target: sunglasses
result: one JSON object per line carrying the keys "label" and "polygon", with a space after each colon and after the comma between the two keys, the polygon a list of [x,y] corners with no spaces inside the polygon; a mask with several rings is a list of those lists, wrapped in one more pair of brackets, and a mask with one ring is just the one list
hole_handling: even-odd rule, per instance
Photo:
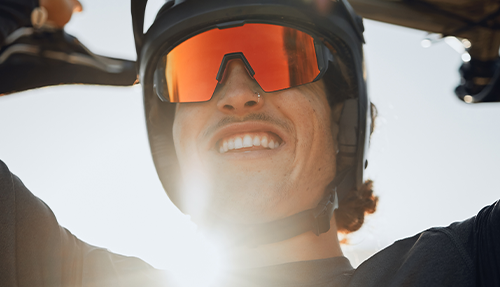
{"label": "sunglasses", "polygon": [[155,83],[157,94],[164,100],[174,103],[205,102],[211,99],[218,84],[222,84],[227,63],[232,60],[238,59],[242,61],[251,77],[259,84],[262,90],[269,93],[299,86],[319,80],[328,68],[328,62],[333,60],[333,56],[327,47],[318,39],[302,31],[289,27],[271,24],[249,23],[241,26],[226,28],[215,28],[196,35],[179,44],[162,57],[155,72]]}

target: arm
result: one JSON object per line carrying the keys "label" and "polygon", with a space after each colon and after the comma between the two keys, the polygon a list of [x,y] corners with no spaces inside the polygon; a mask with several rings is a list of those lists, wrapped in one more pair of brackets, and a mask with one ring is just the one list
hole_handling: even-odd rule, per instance
{"label": "arm", "polygon": [[[66,33],[63,28],[70,19],[73,13],[83,10],[79,0],[0,0],[0,76],[0,96],[13,93],[41,87],[64,84],[88,84],[126,86],[133,85],[137,79],[135,62],[131,61],[102,56],[94,54],[74,37]],[[37,10],[48,17],[44,23],[45,17],[39,16],[41,27],[31,29],[31,12],[39,5],[45,9]]]}
{"label": "arm", "polygon": [[19,28],[31,26],[31,13],[35,8],[40,6],[45,8],[48,14],[47,23],[57,28],[62,29],[69,21],[73,13],[82,11],[82,4],[77,0],[0,0],[0,47],[4,44],[6,37]]}
{"label": "arm", "polygon": [[22,287],[38,286],[43,287],[52,287],[69,286],[73,287],[136,286],[154,287],[159,286],[172,286],[167,273],[153,268],[143,261],[137,258],[118,255],[110,252],[105,249],[92,246],[81,241],[67,230],[59,225],[53,213],[45,203],[33,195],[23,184],[19,178],[12,174],[4,163],[0,160],[0,286],[5,287],[17,286]]}
{"label": "arm", "polygon": [[6,165],[0,160],[0,286],[80,286],[84,251],[88,246],[74,237],[71,233],[59,226],[51,210],[39,199],[32,194],[15,175],[11,174]]}
{"label": "arm", "polygon": [[39,6],[38,0],[0,0],[0,48],[4,43],[6,37],[18,28],[31,25],[31,20],[30,16],[33,9]]}
{"label": "arm", "polygon": [[497,202],[482,209],[474,219],[471,237],[475,251],[474,258],[476,269],[476,282],[477,286],[500,286],[500,277],[499,273],[500,267],[500,201]]}

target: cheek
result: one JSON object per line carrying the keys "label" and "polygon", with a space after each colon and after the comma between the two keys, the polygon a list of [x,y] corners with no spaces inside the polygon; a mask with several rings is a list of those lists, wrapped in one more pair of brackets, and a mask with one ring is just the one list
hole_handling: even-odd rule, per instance
{"label": "cheek", "polygon": [[287,94],[279,98],[279,105],[282,106],[282,112],[293,121],[297,131],[297,136],[298,144],[312,146],[327,141],[330,145],[332,140],[331,121],[331,109],[327,101],[323,90],[306,86],[299,89],[293,93]]}
{"label": "cheek", "polygon": [[181,129],[182,123],[181,115],[176,109],[176,114],[174,120],[173,126],[172,129],[173,139],[175,147],[176,152],[179,157],[179,148],[182,146],[181,143],[183,137],[182,136],[182,127]]}
{"label": "cheek", "polygon": [[188,154],[193,153],[188,151],[194,143],[196,139],[192,136],[197,129],[197,122],[193,119],[197,119],[193,115],[193,111],[187,107],[181,107],[178,103],[175,116],[172,130],[175,149],[178,157],[181,163],[184,162],[180,159],[185,159]]}
{"label": "cheek", "polygon": [[332,176],[335,171],[335,143],[334,136],[332,132],[331,115],[331,109],[326,98],[326,94],[319,84],[302,87],[301,92],[304,96],[296,100],[300,108],[299,117],[297,123],[301,131],[298,136],[302,142],[301,146],[304,148],[303,152],[307,154],[306,159],[307,170],[317,176],[323,176],[328,177]]}
{"label": "cheek", "polygon": [[200,159],[201,137],[202,132],[207,128],[206,124],[210,121],[213,114],[213,107],[210,106],[210,102],[206,103],[197,103],[177,104],[172,130],[175,149],[178,158],[181,165],[197,164]]}

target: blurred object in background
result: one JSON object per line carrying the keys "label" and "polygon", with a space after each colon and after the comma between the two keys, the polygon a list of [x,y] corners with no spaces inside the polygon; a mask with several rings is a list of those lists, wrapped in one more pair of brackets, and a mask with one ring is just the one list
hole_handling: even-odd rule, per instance
{"label": "blurred object in background", "polygon": [[28,20],[22,18],[28,17],[27,12],[29,5],[23,6],[6,1],[0,5],[0,11],[5,12],[2,21],[9,21],[18,25],[22,25],[12,32],[3,30],[5,38],[0,49],[0,95],[42,87],[63,84],[85,84],[125,86],[134,84],[136,80],[135,62],[95,55],[74,37],[66,33],[63,28],[70,19],[73,13],[82,11],[82,6],[78,0],[40,0],[40,7],[35,7],[31,12]]}
{"label": "blurred object in background", "polygon": [[41,87],[62,84],[86,84],[105,85],[126,86],[134,84],[136,80],[135,62],[95,55],[74,37],[66,33],[61,29],[38,29],[26,27],[15,31],[7,38],[6,45],[0,51],[0,95]]}
{"label": "blurred object in background", "polygon": [[39,2],[40,6],[46,10],[48,14],[47,23],[51,25],[60,29],[63,29],[65,25],[69,22],[74,12],[75,13],[82,12],[83,8],[82,4],[77,0],[40,0]]}
{"label": "blurred object in background", "polygon": [[[455,90],[455,94],[466,103],[493,102],[500,102],[500,67],[499,58],[500,36],[500,1],[496,0],[350,0],[354,9],[365,18],[439,34],[443,37],[455,36],[464,44],[465,52],[462,56],[463,64],[460,69],[461,82]],[[425,45],[430,45],[432,41],[426,41]]]}

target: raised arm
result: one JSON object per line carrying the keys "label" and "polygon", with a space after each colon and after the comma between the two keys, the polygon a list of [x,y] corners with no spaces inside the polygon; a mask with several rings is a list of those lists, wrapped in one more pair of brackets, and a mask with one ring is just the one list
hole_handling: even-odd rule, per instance
{"label": "raised arm", "polygon": [[24,185],[18,177],[12,174],[4,163],[0,160],[0,286],[80,286],[83,261],[83,253],[88,246],[77,239],[68,231],[60,226],[50,208],[42,201],[31,193]]}
{"label": "raised arm", "polygon": [[137,78],[134,61],[130,61],[97,55],[93,53],[75,38],[64,31],[64,27],[74,13],[83,10],[79,0],[0,0],[0,76],[0,96],[13,93],[41,87],[64,84],[90,84],[128,86],[134,84]]}
{"label": "raised arm", "polygon": [[16,30],[21,27],[28,26],[31,24],[31,18],[30,18],[32,10],[39,6],[38,1],[36,0],[0,0],[0,48],[4,44],[6,37]]}
{"label": "raised arm", "polygon": [[471,236],[473,256],[476,268],[477,286],[500,286],[500,204],[500,200],[495,203],[482,209],[474,219],[473,227]]}
{"label": "raised arm", "polygon": [[67,230],[59,225],[53,213],[47,205],[28,190],[17,176],[13,175],[0,159],[0,287],[51,287],[68,286],[75,287],[120,286],[124,287],[141,286],[147,287],[172,286],[169,282],[170,276],[164,271],[157,270],[138,258],[124,256],[112,253],[105,249],[96,247],[81,241]]}

